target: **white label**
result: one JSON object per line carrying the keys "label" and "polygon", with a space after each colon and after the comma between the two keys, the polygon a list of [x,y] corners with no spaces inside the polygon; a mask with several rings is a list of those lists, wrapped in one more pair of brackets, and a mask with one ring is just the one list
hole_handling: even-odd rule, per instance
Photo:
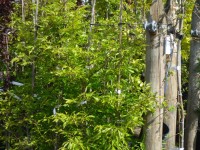
{"label": "white label", "polygon": [[10,83],[17,86],[23,86],[24,84],[19,82],[13,81],[11,82]]}
{"label": "white label", "polygon": [[166,36],[165,41],[165,54],[171,54],[171,47],[170,36]]}
{"label": "white label", "polygon": [[81,101],[80,104],[82,105],[87,104],[87,103],[86,99],[85,101]]}
{"label": "white label", "polygon": [[181,70],[181,67],[179,66],[177,66],[177,70]]}
{"label": "white label", "polygon": [[121,90],[119,89],[117,89],[115,90],[118,95],[122,94],[121,93]]}
{"label": "white label", "polygon": [[56,115],[56,108],[53,108],[53,114]]}

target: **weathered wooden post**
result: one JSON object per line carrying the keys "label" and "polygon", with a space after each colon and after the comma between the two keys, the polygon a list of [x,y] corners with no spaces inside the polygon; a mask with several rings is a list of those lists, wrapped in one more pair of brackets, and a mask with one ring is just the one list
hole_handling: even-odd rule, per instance
{"label": "weathered wooden post", "polygon": [[148,20],[145,26],[146,30],[147,42],[146,63],[146,79],[147,83],[150,83],[151,89],[154,94],[155,92],[157,104],[161,107],[157,107],[155,112],[154,113],[150,113],[146,116],[145,135],[145,141],[146,149],[149,150],[161,150],[162,148],[162,139],[163,117],[163,109],[161,105],[162,105],[164,94],[163,86],[164,76],[164,65],[163,40],[163,31],[161,23],[163,22],[164,15],[164,9],[162,0],[153,0],[150,10],[150,12],[147,20]]}

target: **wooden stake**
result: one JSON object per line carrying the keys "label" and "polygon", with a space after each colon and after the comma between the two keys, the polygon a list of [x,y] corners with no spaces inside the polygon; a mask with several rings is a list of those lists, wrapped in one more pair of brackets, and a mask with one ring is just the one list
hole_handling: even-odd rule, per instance
{"label": "wooden stake", "polygon": [[[175,32],[172,34],[169,33],[169,35],[173,38],[170,38],[170,47],[172,51],[169,57],[170,57],[170,62],[166,62],[166,66],[165,93],[165,98],[167,103],[167,107],[165,108],[164,123],[168,126],[169,130],[169,132],[166,138],[166,141],[164,141],[165,145],[165,148],[168,150],[175,148],[176,130],[177,110],[177,98],[178,94],[177,89],[178,91],[177,74],[177,42],[175,42]],[[177,18],[176,11],[173,7],[177,5],[175,0],[168,0],[167,3],[166,8],[168,8],[167,15],[167,22],[168,26],[170,24],[172,29],[168,29],[171,30],[175,30],[175,27],[177,23]]]}
{"label": "wooden stake", "polygon": [[[146,32],[147,36],[147,42],[146,63],[146,79],[147,83],[150,83],[151,89],[152,92],[155,93],[156,97],[157,104],[161,107],[157,107],[154,113],[149,113],[146,118],[145,133],[145,145],[147,150],[161,150],[162,148],[162,138],[163,116],[163,110],[161,105],[162,105],[164,93],[163,89],[164,73],[164,66],[163,62],[164,58],[163,51],[163,38],[162,31],[163,30],[159,29],[155,33],[151,33],[148,31]],[[154,0],[152,4],[150,9],[150,13],[148,18],[148,22],[154,21],[158,22],[162,22],[162,17],[164,13],[163,11],[164,11],[162,0]]]}
{"label": "wooden stake", "polygon": [[[178,88],[178,100],[180,108],[180,113],[179,130],[179,146],[180,148],[184,148],[184,142],[185,126],[185,119],[184,106],[182,97],[181,74],[181,40],[179,40],[177,46],[177,67],[178,67],[180,68],[177,68]],[[183,18],[184,17],[180,18],[178,23],[177,26],[178,24],[178,29],[181,34],[182,34],[183,24]],[[178,3],[180,7],[180,11],[183,16],[185,12],[184,11],[184,7],[183,0],[178,0]]]}

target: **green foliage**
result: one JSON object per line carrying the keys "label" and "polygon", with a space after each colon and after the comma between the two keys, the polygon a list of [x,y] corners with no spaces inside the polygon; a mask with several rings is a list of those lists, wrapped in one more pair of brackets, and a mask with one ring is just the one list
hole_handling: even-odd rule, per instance
{"label": "green foliage", "polygon": [[[13,86],[8,92],[1,95],[0,107],[1,121],[5,122],[0,131],[2,141],[9,141],[11,149],[60,149],[75,150],[79,149],[126,150],[130,149],[130,143],[132,143],[132,149],[140,149],[143,143],[137,144],[139,141],[133,137],[135,127],[143,126],[143,115],[150,111],[153,111],[156,105],[155,98],[150,92],[149,86],[141,80],[141,75],[144,70],[145,40],[140,18],[144,17],[145,12],[140,11],[143,6],[142,2],[138,2],[136,12],[131,8],[136,8],[135,4],[129,5],[124,2],[122,33],[122,45],[119,44],[119,37],[120,33],[119,22],[119,4],[115,1],[98,1],[96,7],[96,25],[92,25],[92,30],[90,30],[91,6],[87,5],[77,7],[75,0],[69,0],[65,2],[57,0],[55,1],[40,1],[37,30],[37,37],[35,37],[35,28],[33,22],[33,18],[36,7],[29,2],[25,4],[26,11],[24,23],[19,12],[20,5],[17,5],[15,12],[12,16],[11,26],[16,29],[17,38],[10,43],[10,50],[12,55],[13,75],[17,81],[21,82],[25,85],[20,87]],[[34,63],[36,67],[35,85],[32,89],[32,64]],[[117,79],[120,71],[120,83]],[[149,5],[144,5],[145,9]]]}
{"label": "green foliage", "polygon": [[[184,95],[186,95],[187,97],[188,89],[189,72],[189,61],[190,45],[191,36],[190,35],[191,29],[191,25],[192,13],[195,1],[196,0],[193,0],[189,1],[185,1],[184,5],[185,7],[185,13],[183,18],[184,20],[184,24],[183,28],[184,38],[183,38],[181,47],[182,51],[182,82]],[[188,98],[183,96],[184,100]]]}

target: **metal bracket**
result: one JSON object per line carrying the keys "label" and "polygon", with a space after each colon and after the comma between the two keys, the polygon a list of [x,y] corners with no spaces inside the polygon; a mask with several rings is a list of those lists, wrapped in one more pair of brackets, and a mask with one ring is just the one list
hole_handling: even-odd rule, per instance
{"label": "metal bracket", "polygon": [[168,26],[168,34],[175,34],[175,37],[180,40],[182,40],[184,36],[184,35],[179,32],[175,29],[175,27],[170,24]]}
{"label": "metal bracket", "polygon": [[191,30],[191,36],[194,37],[200,37],[200,31],[196,29],[197,30]]}
{"label": "metal bracket", "polygon": [[158,27],[157,22],[153,20],[152,22],[147,22],[147,20],[144,24],[144,29],[149,31],[150,32],[156,33],[155,32],[157,31]]}
{"label": "metal bracket", "polygon": [[176,34],[176,38],[180,40],[182,40],[184,37],[184,35],[178,32]]}

